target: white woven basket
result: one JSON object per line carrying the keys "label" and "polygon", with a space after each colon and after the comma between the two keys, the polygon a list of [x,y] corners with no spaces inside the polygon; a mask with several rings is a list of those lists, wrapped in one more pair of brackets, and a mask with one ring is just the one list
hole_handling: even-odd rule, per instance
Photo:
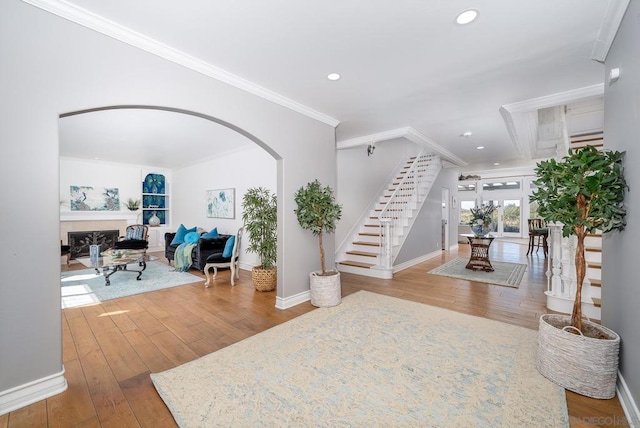
{"label": "white woven basket", "polygon": [[320,276],[321,272],[312,272],[310,275],[310,300],[311,304],[317,307],[330,307],[338,305],[341,301],[341,286],[340,273],[338,272],[332,275],[324,276]]}
{"label": "white woven basket", "polygon": [[[564,388],[585,396],[600,399],[609,399],[615,396],[615,390],[617,377],[620,337],[613,331],[603,326],[587,321],[583,321],[583,335],[575,334],[563,330],[565,326],[570,326],[570,317],[557,315],[546,314],[541,316],[539,324],[538,343],[536,366],[539,372],[545,377]],[[594,338],[599,336],[603,338]]]}

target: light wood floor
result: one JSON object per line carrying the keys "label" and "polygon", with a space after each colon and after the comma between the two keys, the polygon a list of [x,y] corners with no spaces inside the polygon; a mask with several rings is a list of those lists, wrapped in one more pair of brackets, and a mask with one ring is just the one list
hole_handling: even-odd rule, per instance
{"label": "light wood floor", "polygon": [[[308,302],[287,310],[275,310],[275,292],[262,293],[253,290],[249,272],[242,271],[235,287],[230,287],[228,271],[222,271],[213,287],[205,289],[202,282],[62,311],[63,323],[63,358],[69,389],[63,393],[0,417],[0,428],[31,427],[148,427],[159,428],[176,426],[170,413],[156,392],[149,377],[150,373],[166,370],[212,352],[314,309]],[[460,249],[422,263],[396,274],[392,280],[380,280],[342,273],[343,295],[366,290],[536,329],[539,316],[545,312],[544,285],[545,260],[541,253],[526,258],[526,245],[496,241],[492,246],[491,259],[529,264],[521,285],[516,289],[431,275],[427,271],[457,256],[469,257],[469,245],[461,245]],[[571,427],[628,426],[617,398],[610,400],[595,400],[567,392],[567,398]]]}

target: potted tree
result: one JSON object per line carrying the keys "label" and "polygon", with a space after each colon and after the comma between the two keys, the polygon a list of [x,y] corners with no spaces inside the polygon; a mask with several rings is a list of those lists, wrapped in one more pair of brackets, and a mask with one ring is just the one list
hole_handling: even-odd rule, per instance
{"label": "potted tree", "polygon": [[296,193],[294,197],[297,207],[294,211],[302,228],[311,231],[313,235],[318,237],[321,271],[310,273],[310,286],[311,304],[320,307],[328,307],[338,305],[341,300],[341,291],[340,274],[337,270],[326,271],[325,254],[323,243],[323,233],[331,233],[335,231],[336,223],[341,217],[342,207],[336,201],[332,189],[328,186],[323,187],[317,179],[300,188]]}
{"label": "potted tree", "polygon": [[607,399],[615,395],[620,337],[614,332],[601,325],[582,319],[582,286],[586,271],[584,237],[599,231],[603,233],[624,229],[626,212],[623,202],[627,185],[624,177],[623,162],[624,152],[604,151],[589,146],[578,150],[569,150],[569,154],[560,161],[553,159],[539,162],[535,170],[537,177],[535,183],[538,188],[529,199],[539,204],[538,213],[543,219],[562,223],[563,237],[575,235],[577,239],[575,258],[577,288],[571,317],[547,314],[540,317],[538,342],[537,367],[542,374],[565,388],[589,397]]}
{"label": "potted tree", "polygon": [[249,235],[248,239],[249,243],[247,250],[258,254],[261,264],[252,268],[252,280],[255,288],[259,291],[272,291],[277,286],[277,269],[275,265],[277,254],[277,210],[276,195],[271,193],[267,188],[249,188],[243,197],[242,208],[242,220]]}

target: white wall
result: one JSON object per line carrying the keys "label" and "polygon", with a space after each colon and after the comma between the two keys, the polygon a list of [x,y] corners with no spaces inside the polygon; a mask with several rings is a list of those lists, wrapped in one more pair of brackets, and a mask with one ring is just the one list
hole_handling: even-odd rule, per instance
{"label": "white wall", "polygon": [[[216,226],[220,233],[233,234],[242,226],[242,199],[247,189],[254,187],[263,187],[275,192],[277,187],[277,168],[276,161],[260,147],[254,146],[242,150],[228,153],[222,156],[177,170],[173,171],[172,194],[172,232],[182,223],[188,228],[196,226],[209,230]],[[235,188],[235,219],[206,218],[206,190]],[[245,253],[248,241],[244,238],[241,249],[240,264],[245,268],[260,264],[259,257],[254,253]]]}
{"label": "white wall", "polygon": [[[7,203],[2,208],[2,235],[5,242],[37,242],[37,259],[32,245],[4,245],[0,249],[0,399],[32,383],[44,394],[59,390],[62,371],[59,235],[59,182],[58,120],[61,114],[105,106],[140,105],[180,109],[211,117],[232,125],[247,137],[268,149],[277,161],[278,179],[278,297],[282,299],[309,292],[308,273],[317,268],[317,250],[313,236],[299,227],[293,211],[295,190],[315,178],[336,187],[335,130],[331,126],[83,27],[17,0],[0,1],[0,94],[0,172],[4,183],[0,195]],[[326,240],[328,263],[334,264],[334,239]],[[0,414],[8,408],[6,401],[0,400]],[[52,387],[45,383],[51,379],[59,381]]]}

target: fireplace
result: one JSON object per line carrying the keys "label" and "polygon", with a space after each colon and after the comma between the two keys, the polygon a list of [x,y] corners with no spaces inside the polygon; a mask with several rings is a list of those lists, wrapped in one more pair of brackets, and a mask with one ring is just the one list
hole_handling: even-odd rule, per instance
{"label": "fireplace", "polygon": [[80,257],[89,257],[89,247],[92,245],[100,245],[100,252],[113,247],[119,236],[119,230],[96,230],[94,231],[80,231],[68,232],[68,242],[71,252],[71,258],[74,259]]}

